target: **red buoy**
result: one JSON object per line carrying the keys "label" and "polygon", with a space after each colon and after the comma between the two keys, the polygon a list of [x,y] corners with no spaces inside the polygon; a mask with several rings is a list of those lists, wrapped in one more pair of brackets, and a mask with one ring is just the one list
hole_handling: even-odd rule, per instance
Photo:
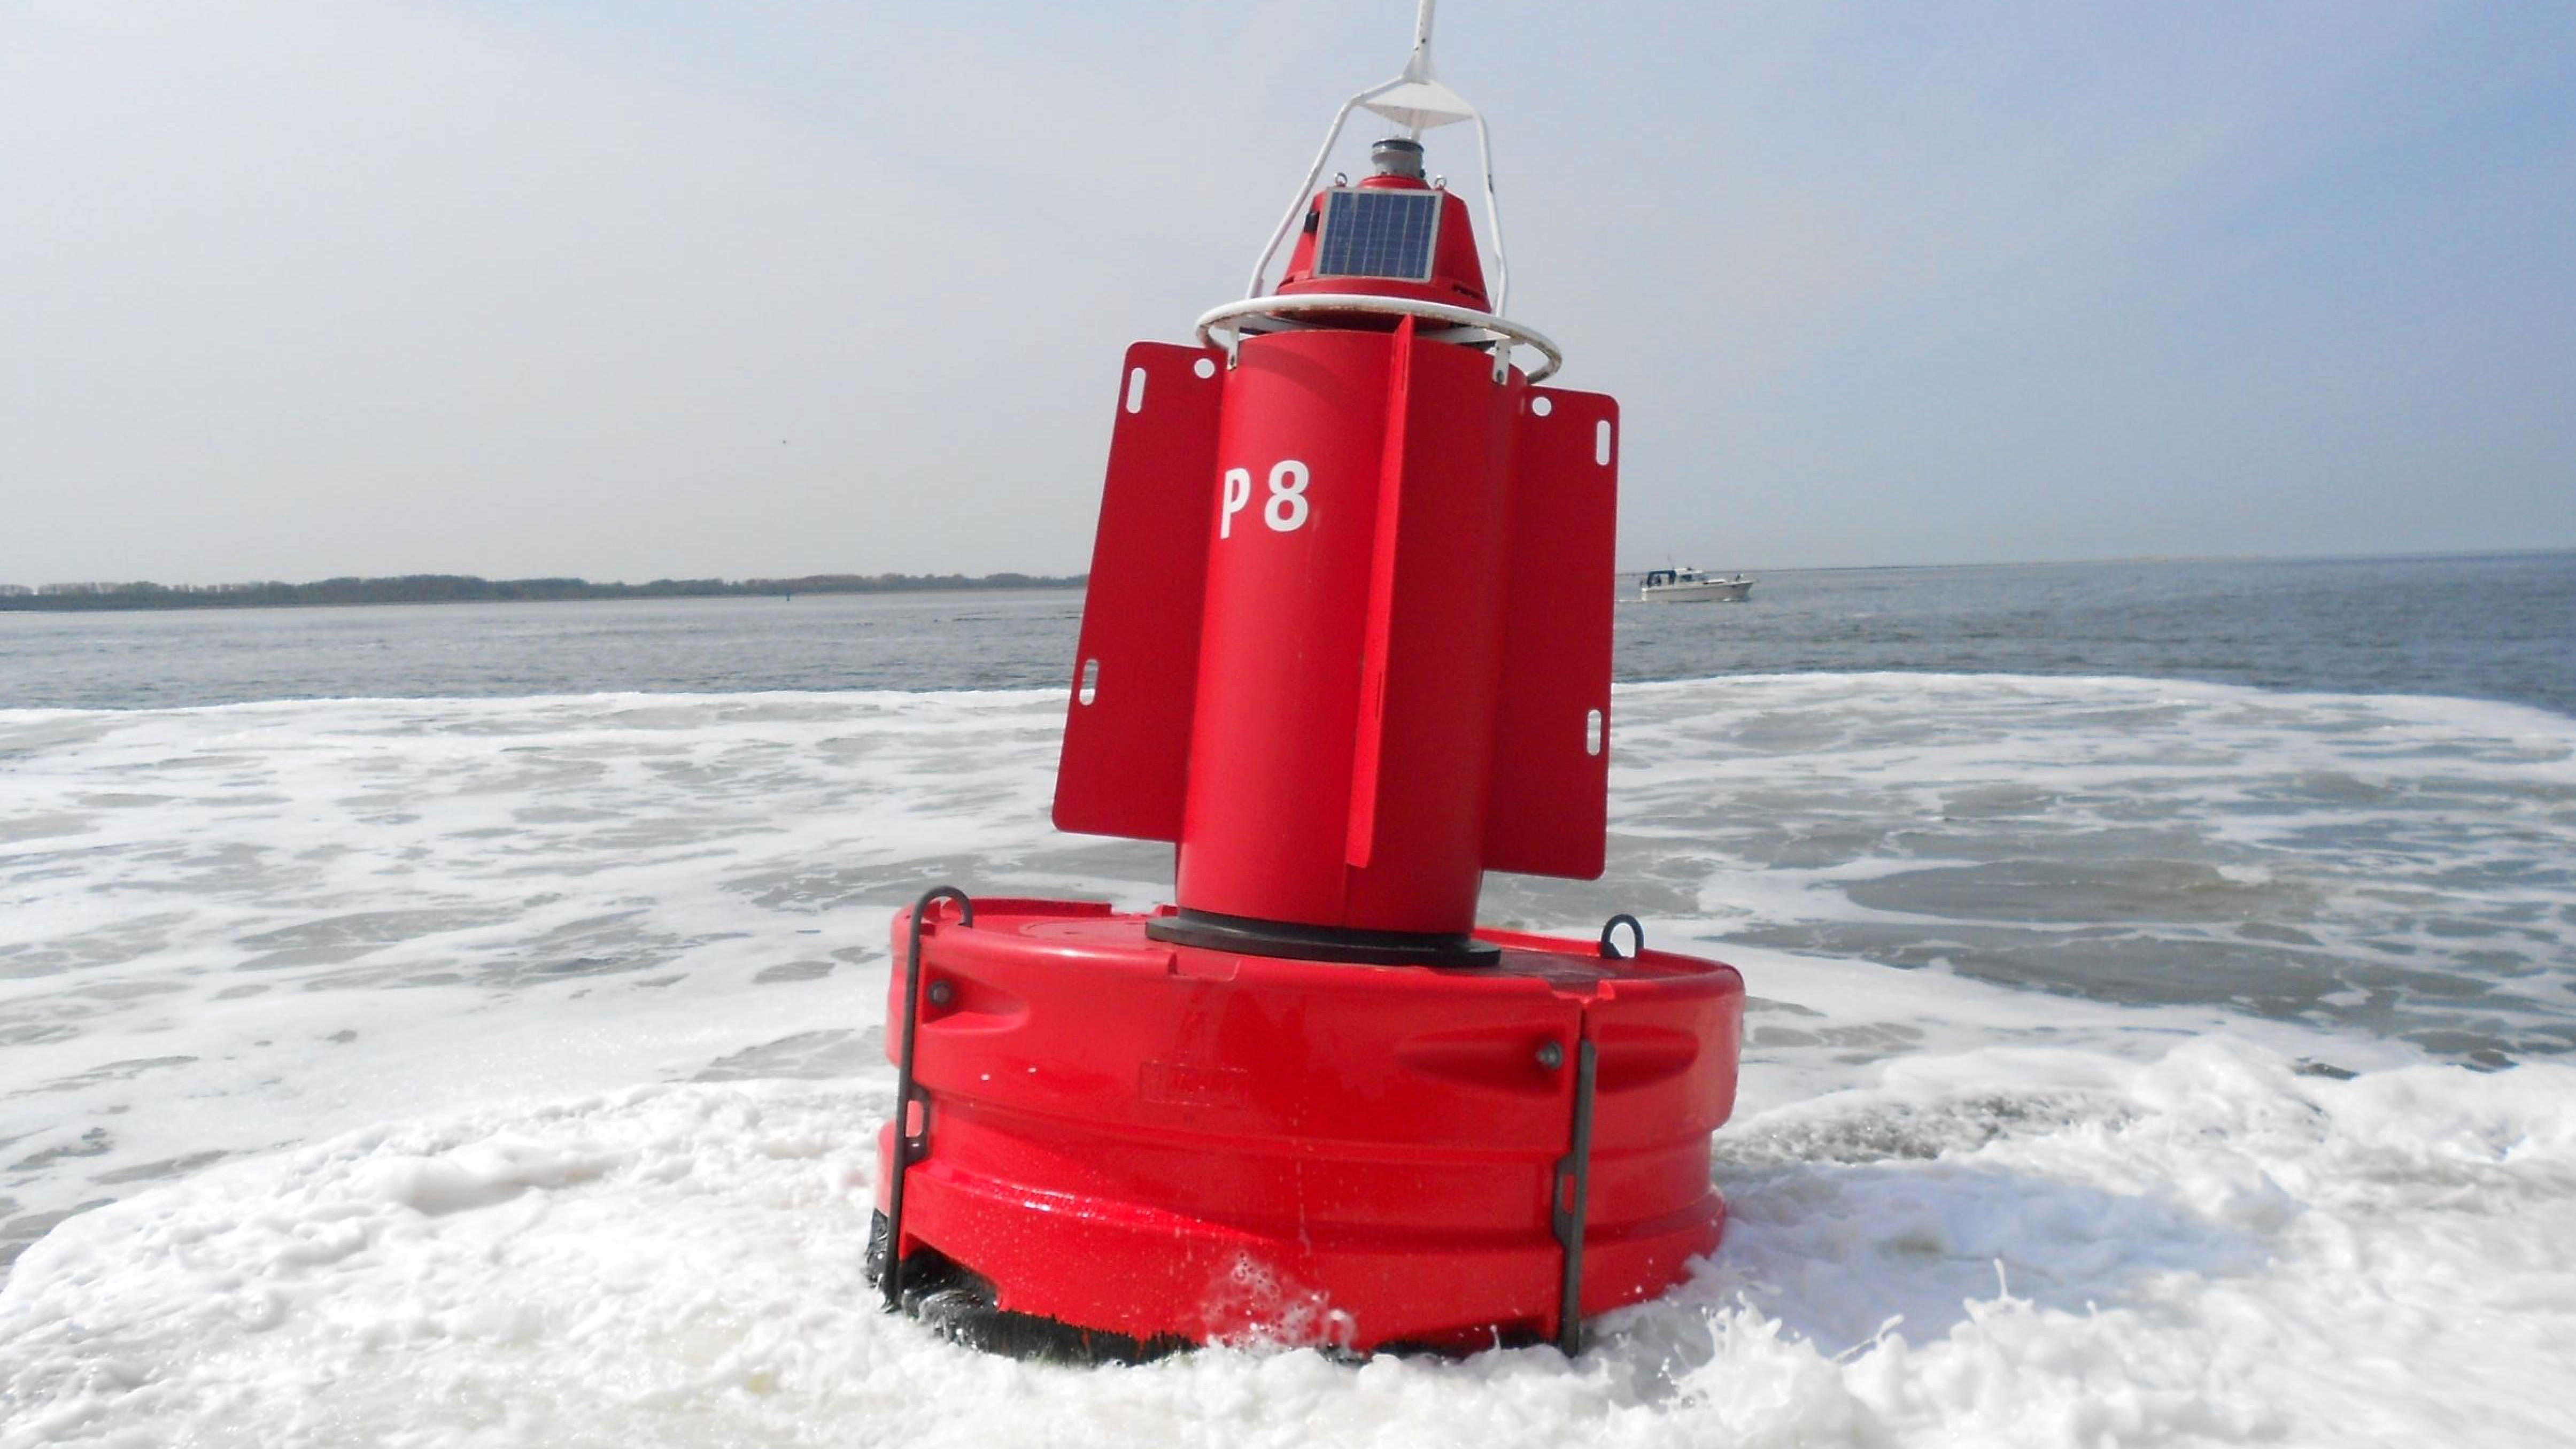
{"label": "red buoy", "polygon": [[[1551,1340],[1575,1352],[1582,1317],[1660,1293],[1718,1241],[1725,1209],[1709,1178],[1709,1136],[1733,1106],[1744,989],[1732,967],[1665,953],[1475,928],[1484,871],[1597,878],[1604,856],[1618,413],[1610,397],[1534,386],[1556,368],[1553,344],[1499,314],[1464,201],[1423,176],[1417,140],[1379,142],[1374,176],[1315,189],[1321,156],[1244,300],[1207,314],[1197,348],[1140,342],[1127,353],[1055,795],[1060,829],[1174,842],[1177,904],[1140,916],[1085,902],[982,900],[943,889],[897,919],[888,1037],[903,1108],[884,1133],[875,1272],[889,1297],[965,1340],[1000,1349],[1130,1359],[1193,1343],[1260,1339],[1355,1351]],[[1407,72],[1352,102],[1420,132],[1482,118],[1429,73],[1427,3]],[[1276,288],[1260,278],[1290,230],[1298,236]]]}

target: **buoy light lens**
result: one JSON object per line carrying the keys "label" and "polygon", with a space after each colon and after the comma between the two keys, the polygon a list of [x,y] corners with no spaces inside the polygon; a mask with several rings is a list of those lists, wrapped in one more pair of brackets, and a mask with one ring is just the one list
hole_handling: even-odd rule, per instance
{"label": "buoy light lens", "polygon": [[1437,191],[1337,189],[1327,190],[1313,275],[1370,277],[1420,282],[1431,281],[1443,196]]}
{"label": "buoy light lens", "polygon": [[1389,138],[1375,143],[1371,151],[1371,162],[1378,173],[1420,180],[1424,175],[1424,150],[1419,142],[1403,138]]}

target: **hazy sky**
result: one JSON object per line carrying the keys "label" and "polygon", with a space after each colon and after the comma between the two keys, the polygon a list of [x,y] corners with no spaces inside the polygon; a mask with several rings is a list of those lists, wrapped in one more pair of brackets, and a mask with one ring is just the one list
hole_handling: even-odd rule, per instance
{"label": "hazy sky", "polygon": [[[1233,297],[1338,101],[1401,66],[1408,0],[1251,0],[1228,4],[60,3],[0,3],[0,581],[212,581],[428,571],[613,577],[1084,568],[1123,348]],[[1439,71],[1493,117],[1518,315],[1568,346],[1563,384],[1612,391],[1624,404],[1623,563],[1735,566],[2576,546],[2576,3],[1588,4],[1447,0]],[[1432,134],[1432,170],[1470,176],[1473,144],[1457,128]]]}

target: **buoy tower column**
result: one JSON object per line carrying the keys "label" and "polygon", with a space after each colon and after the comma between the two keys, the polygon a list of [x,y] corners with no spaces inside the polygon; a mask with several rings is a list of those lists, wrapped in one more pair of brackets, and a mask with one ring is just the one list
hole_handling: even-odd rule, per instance
{"label": "buoy tower column", "polygon": [[1053,812],[1060,829],[1174,842],[1177,903],[1141,917],[1092,903],[931,897],[897,919],[887,1050],[898,1065],[903,1108],[884,1133],[875,1272],[890,1299],[985,1347],[1128,1359],[1191,1343],[1264,1338],[1363,1352],[1392,1345],[1462,1349],[1543,1337],[1575,1350],[1583,1316],[1661,1292],[1718,1242],[1725,1207],[1709,1181],[1708,1135],[1732,1110],[1744,990],[1731,967],[1667,953],[1476,929],[1484,871],[1596,878],[1604,861],[1618,413],[1610,397],[1535,386],[1559,361],[1552,342],[1500,315],[1466,202],[1424,173],[1421,130],[1480,117],[1429,72],[1427,3],[1405,74],[1352,100],[1409,132],[1377,143],[1365,178],[1316,187],[1332,137],[1271,249],[1295,235],[1278,284],[1203,317],[1198,347],[1136,343],[1125,359]]}

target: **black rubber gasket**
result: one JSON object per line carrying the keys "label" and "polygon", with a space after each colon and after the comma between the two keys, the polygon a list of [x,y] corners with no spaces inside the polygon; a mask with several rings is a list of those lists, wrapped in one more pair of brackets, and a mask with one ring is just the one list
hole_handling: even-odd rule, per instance
{"label": "black rubber gasket", "polygon": [[1183,908],[1176,915],[1149,919],[1144,927],[1148,938],[1168,943],[1253,955],[1333,963],[1482,968],[1499,964],[1502,948],[1461,933],[1423,933],[1376,931],[1265,920]]}

